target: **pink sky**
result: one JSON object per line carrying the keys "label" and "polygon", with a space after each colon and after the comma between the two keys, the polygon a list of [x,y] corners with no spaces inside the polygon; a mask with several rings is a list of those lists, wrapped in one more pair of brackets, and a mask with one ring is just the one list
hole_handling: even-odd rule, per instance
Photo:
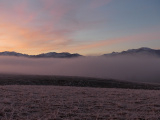
{"label": "pink sky", "polygon": [[[140,3],[136,1],[129,2],[121,1],[124,2],[124,8],[114,0],[66,0],[23,0],[1,0],[0,3],[0,51],[13,51],[30,54],[37,54],[47,52],[69,52],[74,53],[76,52],[84,55],[95,54],[101,54],[111,52],[115,50],[120,51],[124,49],[141,47],[145,46],[154,48],[159,49],[157,43],[160,43],[160,26],[157,21],[160,19],[160,15],[155,11],[160,8],[156,8],[157,2],[156,0],[152,1],[153,6],[150,8],[149,3],[145,3],[143,6],[139,6]],[[145,18],[140,19],[139,17],[142,13],[147,15],[145,17],[152,17],[152,20]],[[135,10],[128,6],[132,4],[132,7],[138,6],[139,13],[137,15]],[[129,16],[126,10],[134,15],[131,21]],[[155,15],[151,16],[146,13],[149,12]]]}

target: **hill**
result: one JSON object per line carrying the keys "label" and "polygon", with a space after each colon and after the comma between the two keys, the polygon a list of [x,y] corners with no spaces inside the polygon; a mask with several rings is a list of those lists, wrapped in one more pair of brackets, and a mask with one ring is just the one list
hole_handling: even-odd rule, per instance
{"label": "hill", "polygon": [[1,74],[0,77],[0,85],[46,85],[63,86],[69,86],[86,87],[90,87],[107,88],[118,88],[135,89],[151,89],[158,90],[160,89],[160,85],[158,84],[141,83],[135,82],[124,81],[109,79],[92,78],[90,77],[83,77],[65,76],[55,76],[37,75],[13,75]]}
{"label": "hill", "polygon": [[118,52],[114,52],[102,55],[105,56],[116,56],[123,55],[127,56],[131,55],[135,55],[142,56],[140,55],[154,56],[160,57],[160,50],[157,50],[145,47],[140,47],[142,48],[134,49],[130,49],[126,51]]}
{"label": "hill", "polygon": [[6,51],[4,52],[0,52],[0,56],[11,56],[22,57],[37,58],[69,58],[82,56],[82,55],[75,53],[76,54],[66,53],[68,52],[58,53],[54,52],[44,53],[36,55],[31,55],[19,53],[13,51],[13,52]]}

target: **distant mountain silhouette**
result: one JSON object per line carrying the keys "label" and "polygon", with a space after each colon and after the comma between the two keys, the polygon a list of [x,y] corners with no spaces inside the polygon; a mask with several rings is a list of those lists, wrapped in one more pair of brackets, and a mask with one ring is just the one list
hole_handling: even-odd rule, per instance
{"label": "distant mountain silhouette", "polygon": [[126,51],[118,52],[114,52],[107,54],[102,55],[105,56],[114,56],[125,55],[129,56],[130,55],[139,55],[139,56],[143,55],[152,56],[156,56],[160,57],[160,50],[157,50],[145,47],[140,47],[142,48],[134,49],[130,49]]}
{"label": "distant mountain silhouette", "polygon": [[[35,55],[31,55],[19,53],[13,51],[13,52],[6,51],[4,52],[0,52],[0,56],[11,56],[22,57],[37,58],[71,58],[83,56],[77,53],[72,54],[67,52],[58,53],[54,52],[43,53],[41,54]],[[112,56],[127,55],[127,56],[132,55],[139,55],[139,56],[143,55],[152,56],[156,56],[160,57],[160,50],[157,50],[145,47],[140,47],[142,48],[134,49],[130,49],[126,51],[118,52],[114,52],[102,55],[103,56]]]}
{"label": "distant mountain silhouette", "polygon": [[58,53],[54,52],[44,53],[36,55],[31,55],[25,54],[14,52],[4,51],[6,52],[0,52],[0,56],[9,56],[24,57],[39,58],[69,58],[83,56],[81,55],[76,53],[74,54],[66,53],[68,52]]}

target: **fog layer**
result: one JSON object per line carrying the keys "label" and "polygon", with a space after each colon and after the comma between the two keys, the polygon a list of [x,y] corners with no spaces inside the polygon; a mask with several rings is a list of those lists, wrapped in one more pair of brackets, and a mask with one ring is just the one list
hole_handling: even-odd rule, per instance
{"label": "fog layer", "polygon": [[2,57],[4,56],[0,57],[0,73],[14,73],[23,74],[54,75],[76,76],[77,76],[105,78],[111,78],[115,79],[131,81],[148,82],[156,82],[160,83],[160,58],[152,57],[153,58],[147,57],[123,57],[125,56],[117,57],[82,57],[76,58],[62,59],[58,58],[36,59],[29,58],[15,57]]}

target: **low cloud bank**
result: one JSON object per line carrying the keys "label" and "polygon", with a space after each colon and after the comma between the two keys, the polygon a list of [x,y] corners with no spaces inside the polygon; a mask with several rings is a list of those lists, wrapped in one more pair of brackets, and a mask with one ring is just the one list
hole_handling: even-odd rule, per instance
{"label": "low cloud bank", "polygon": [[127,57],[123,56],[115,57],[83,57],[67,59],[54,58],[42,59],[23,58],[21,57],[5,57],[1,56],[0,59],[0,73],[9,73],[28,74],[49,75],[58,75],[73,76],[77,76],[105,78],[111,78],[121,80],[134,81],[145,82],[160,83],[160,58],[153,57],[151,58],[146,56],[144,57]]}

